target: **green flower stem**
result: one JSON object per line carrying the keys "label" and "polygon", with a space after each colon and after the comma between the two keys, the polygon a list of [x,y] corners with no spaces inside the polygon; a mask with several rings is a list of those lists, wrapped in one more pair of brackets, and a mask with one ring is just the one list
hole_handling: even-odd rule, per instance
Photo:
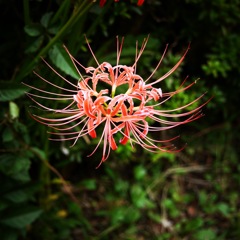
{"label": "green flower stem", "polygon": [[30,22],[29,6],[29,0],[23,0],[23,4],[24,18],[25,25],[28,25]]}
{"label": "green flower stem", "polygon": [[69,0],[65,0],[61,5],[51,20],[51,24],[53,24],[59,20],[59,18],[62,19],[62,18],[64,19],[66,14],[64,13],[66,13],[66,9],[69,9],[70,5],[70,1]]}
{"label": "green flower stem", "polygon": [[114,98],[116,90],[116,85],[114,83],[112,87],[111,97]]}
{"label": "green flower stem", "polygon": [[51,180],[49,166],[48,168],[49,162],[46,156],[46,152],[41,151],[36,148],[32,147],[28,147],[28,148],[37,158],[41,160],[43,164],[41,164],[39,172],[39,178],[42,183],[43,183],[43,188],[42,186],[40,197],[39,199],[40,205],[44,207],[45,208],[47,208],[45,201],[51,194]]}

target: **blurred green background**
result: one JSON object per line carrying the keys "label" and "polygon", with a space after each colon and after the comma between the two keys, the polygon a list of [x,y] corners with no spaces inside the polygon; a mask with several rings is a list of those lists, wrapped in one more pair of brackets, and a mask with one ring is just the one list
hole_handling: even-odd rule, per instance
{"label": "blurred green background", "polygon": [[[240,240],[240,215],[239,211],[240,167],[239,163],[240,141],[239,93],[240,87],[239,54],[240,50],[240,1],[213,0],[174,0],[162,1],[146,0],[142,7],[138,7],[135,1],[121,0],[117,3],[109,0],[103,8],[99,8],[99,1],[41,0],[28,0],[18,1],[0,1],[1,14],[0,57],[0,134],[0,231],[2,240],[14,240],[19,239],[38,240],[124,239],[189,240]],[[199,79],[192,88],[178,95],[164,105],[165,109],[171,109],[188,102],[207,92],[205,100],[215,96],[203,110],[205,116],[197,121],[170,131],[159,133],[161,139],[181,134],[181,140],[176,144],[180,147],[187,142],[188,146],[181,152],[175,154],[165,153],[154,154],[137,147],[132,149],[130,145],[120,146],[99,169],[95,169],[101,158],[101,146],[92,157],[87,157],[92,151],[97,142],[88,138],[80,139],[72,149],[70,142],[53,142],[48,140],[48,129],[32,119],[28,112],[39,111],[25,94],[29,90],[21,82],[42,88],[45,84],[34,74],[33,70],[62,86],[63,82],[45,66],[40,57],[44,58],[62,74],[75,83],[73,68],[62,46],[66,45],[71,53],[85,66],[90,66],[95,64],[86,44],[85,33],[99,62],[106,61],[114,63],[116,58],[116,35],[125,37],[124,48],[120,63],[125,64],[133,64],[136,40],[140,43],[150,34],[148,45],[138,65],[137,73],[146,79],[154,69],[166,45],[169,44],[169,49],[163,63],[152,79],[161,76],[173,66],[191,42],[191,49],[181,67],[160,85],[164,92],[174,91],[188,75],[188,84]],[[41,103],[54,108],[51,101],[42,98]]]}

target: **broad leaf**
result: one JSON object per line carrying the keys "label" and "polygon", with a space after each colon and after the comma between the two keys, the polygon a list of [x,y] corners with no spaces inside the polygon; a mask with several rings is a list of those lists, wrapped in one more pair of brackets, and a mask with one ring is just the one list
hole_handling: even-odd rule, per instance
{"label": "broad leaf", "polygon": [[25,94],[25,93],[27,90],[28,89],[24,86],[11,81],[0,81],[0,101],[10,101],[20,97]]}
{"label": "broad leaf", "polygon": [[11,101],[10,103],[9,101],[9,111],[11,119],[15,119],[19,117],[19,108],[17,104]]}
{"label": "broad leaf", "polygon": [[21,208],[15,211],[11,211],[13,212],[7,216],[6,216],[0,220],[0,222],[10,227],[20,229],[25,227],[30,224],[39,217],[42,212],[43,211],[39,209],[34,207],[24,207],[26,208]]}
{"label": "broad leaf", "polygon": [[43,31],[43,29],[41,25],[39,24],[29,24],[31,25],[26,25],[24,28],[24,30],[29,36],[34,37],[41,35],[41,34]]}
{"label": "broad leaf", "polygon": [[49,52],[50,58],[51,60],[54,64],[56,66],[59,68],[65,73],[76,79],[79,79],[80,77],[75,68],[68,54],[65,50],[61,44],[55,44],[51,50]]}
{"label": "broad leaf", "polygon": [[42,17],[40,23],[41,21],[42,27],[43,25],[46,29],[49,25],[49,23],[51,18],[53,14],[53,12],[51,12],[44,14]]}
{"label": "broad leaf", "polygon": [[39,50],[42,45],[42,44],[44,40],[44,36],[42,35],[38,37],[27,47],[27,50],[26,48],[25,53],[33,53]]}
{"label": "broad leaf", "polygon": [[29,159],[25,157],[19,156],[12,154],[3,154],[2,156],[1,154],[0,165],[0,172],[4,173],[5,175],[9,176],[14,179],[23,181],[27,181],[30,179],[29,176],[28,170],[29,170],[31,163]]}
{"label": "broad leaf", "polygon": [[10,192],[4,195],[4,199],[5,198],[15,203],[18,203],[26,201],[29,197],[27,193],[28,192],[26,192],[22,190],[16,190],[11,192]]}

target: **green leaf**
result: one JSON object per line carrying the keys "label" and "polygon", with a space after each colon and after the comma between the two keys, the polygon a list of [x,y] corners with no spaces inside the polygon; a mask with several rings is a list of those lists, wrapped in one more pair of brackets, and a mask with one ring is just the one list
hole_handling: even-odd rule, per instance
{"label": "green leaf", "polygon": [[48,28],[48,33],[55,35],[57,34],[60,29],[57,25],[56,27],[54,27]]}
{"label": "green leaf", "polygon": [[14,138],[14,136],[10,128],[8,127],[6,127],[3,131],[2,138],[3,142],[9,142],[13,140]]}
{"label": "green leaf", "polygon": [[110,213],[111,215],[111,224],[114,225],[118,224],[120,222],[124,221],[125,216],[126,212],[124,207],[116,207],[112,209]]}
{"label": "green leaf", "polygon": [[199,229],[204,225],[204,221],[201,217],[197,217],[197,218],[192,219],[186,222],[185,230],[186,229],[188,231],[195,231]]}
{"label": "green leaf", "polygon": [[146,170],[144,166],[140,165],[138,167],[137,165],[134,169],[134,175],[136,180],[141,180],[146,174]]}
{"label": "green leaf", "polygon": [[0,222],[10,227],[20,229],[25,227],[30,224],[39,217],[42,212],[43,211],[39,209],[34,207],[26,207],[24,208],[18,208],[16,211],[12,211],[12,214],[10,214],[1,219]]}
{"label": "green leaf", "polygon": [[28,88],[20,84],[14,83],[16,82],[8,81],[0,81],[0,87],[1,85],[0,92],[0,101],[10,101],[20,97],[23,95],[24,95]]}
{"label": "green leaf", "polygon": [[17,104],[11,101],[10,103],[9,101],[9,111],[11,119],[15,119],[19,117],[19,108]]}
{"label": "green leaf", "polygon": [[33,44],[29,44],[31,45],[25,50],[25,53],[33,53],[37,51],[41,46],[43,42],[44,38],[44,36],[38,36],[40,37],[36,38],[36,40],[31,43]]}
{"label": "green leaf", "polygon": [[4,199],[5,198],[15,203],[18,203],[26,201],[28,198],[29,197],[27,193],[21,190],[15,190],[17,191],[13,191],[4,195]]}
{"label": "green leaf", "polygon": [[49,13],[44,14],[41,19],[40,21],[42,25],[46,28],[49,26],[49,22],[51,18],[51,17],[53,14],[53,12],[49,12]]}
{"label": "green leaf", "polygon": [[[14,130],[20,134],[22,139],[25,143],[29,144],[30,140],[29,132],[28,132],[29,130],[25,125],[18,121],[14,121],[13,126],[14,124]],[[29,151],[23,153],[27,153],[28,152],[29,154]]]}
{"label": "green leaf", "polygon": [[28,171],[30,167],[31,163],[29,159],[21,156],[19,156],[12,154],[4,154],[1,156],[0,163],[0,171],[6,175],[11,177],[14,179],[18,180],[25,181],[29,180],[29,175]]}
{"label": "green leaf", "polygon": [[150,208],[154,207],[154,203],[147,198],[145,190],[140,186],[135,184],[136,185],[132,185],[131,190],[131,196],[133,204],[138,208]]}
{"label": "green leaf", "polygon": [[24,30],[29,36],[34,37],[41,35],[41,34],[43,31],[43,29],[41,25],[39,24],[33,24],[29,25],[26,25],[24,28]]}
{"label": "green leaf", "polygon": [[91,190],[95,190],[96,188],[96,183],[95,179],[87,179],[83,181],[82,182],[82,183],[85,187],[86,189]]}
{"label": "green leaf", "polygon": [[60,43],[57,44],[56,43],[50,51],[49,50],[49,55],[51,60],[54,64],[56,66],[62,70],[65,73],[76,79],[79,79],[80,77],[68,54]]}
{"label": "green leaf", "polygon": [[141,213],[139,209],[135,208],[126,208],[125,211],[126,211],[125,215],[126,215],[124,219],[124,222],[128,224],[131,223],[133,223],[137,221],[141,218]]}
{"label": "green leaf", "polygon": [[216,235],[215,231],[209,228],[210,229],[206,229],[200,230],[195,234],[195,239],[198,240],[213,240],[217,239],[216,236]]}
{"label": "green leaf", "polygon": [[216,207],[219,211],[219,213],[220,211],[222,215],[226,217],[230,215],[229,214],[230,210],[229,205],[228,205],[225,203],[220,203],[216,205]]}

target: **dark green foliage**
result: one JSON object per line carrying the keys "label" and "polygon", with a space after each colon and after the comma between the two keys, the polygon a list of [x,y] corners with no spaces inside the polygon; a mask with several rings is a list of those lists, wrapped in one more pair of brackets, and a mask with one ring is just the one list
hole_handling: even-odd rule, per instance
{"label": "dark green foliage", "polygon": [[[137,7],[136,1],[127,1],[121,0],[117,3],[108,0],[104,8],[100,8],[98,3],[89,0],[79,1],[28,1],[1,1],[0,72],[0,183],[0,238],[4,240],[31,239],[37,240],[106,239],[153,239],[159,240],[180,239],[207,240],[236,240],[240,238],[239,192],[240,180],[239,149],[240,136],[239,99],[240,77],[238,64],[240,49],[239,15],[240,1],[210,0],[160,1],[146,0],[142,7]],[[175,64],[190,42],[192,47],[184,62],[173,75],[158,85],[165,91],[175,91],[189,74],[186,84],[197,81],[192,88],[179,94],[160,107],[167,109],[173,109],[190,102],[207,91],[204,101],[215,96],[203,111],[206,116],[198,121],[171,131],[157,133],[162,140],[181,134],[181,139],[175,143],[181,148],[187,141],[188,145],[183,151],[176,154],[164,153],[155,154],[145,151],[136,145],[134,149],[129,145],[119,147],[99,169],[95,169],[101,158],[101,146],[93,156],[88,157],[99,140],[87,137],[79,140],[73,148],[70,142],[49,142],[47,128],[31,118],[29,112],[44,116],[49,113],[39,110],[24,93],[30,91],[21,82],[50,91],[57,91],[53,86],[48,86],[33,74],[33,70],[59,86],[64,87],[64,82],[41,61],[41,56],[60,73],[74,83],[77,83],[78,75],[63,45],[85,66],[97,65],[86,45],[85,33],[99,62],[106,61],[114,64],[116,60],[115,35],[126,36],[121,59],[122,64],[130,64],[134,62],[136,41],[140,43],[150,34],[148,45],[137,67],[137,73],[146,79],[155,68],[166,45],[169,44],[169,50],[163,62],[153,78],[157,79],[165,73]],[[54,108],[60,104],[42,98],[41,103]]]}

